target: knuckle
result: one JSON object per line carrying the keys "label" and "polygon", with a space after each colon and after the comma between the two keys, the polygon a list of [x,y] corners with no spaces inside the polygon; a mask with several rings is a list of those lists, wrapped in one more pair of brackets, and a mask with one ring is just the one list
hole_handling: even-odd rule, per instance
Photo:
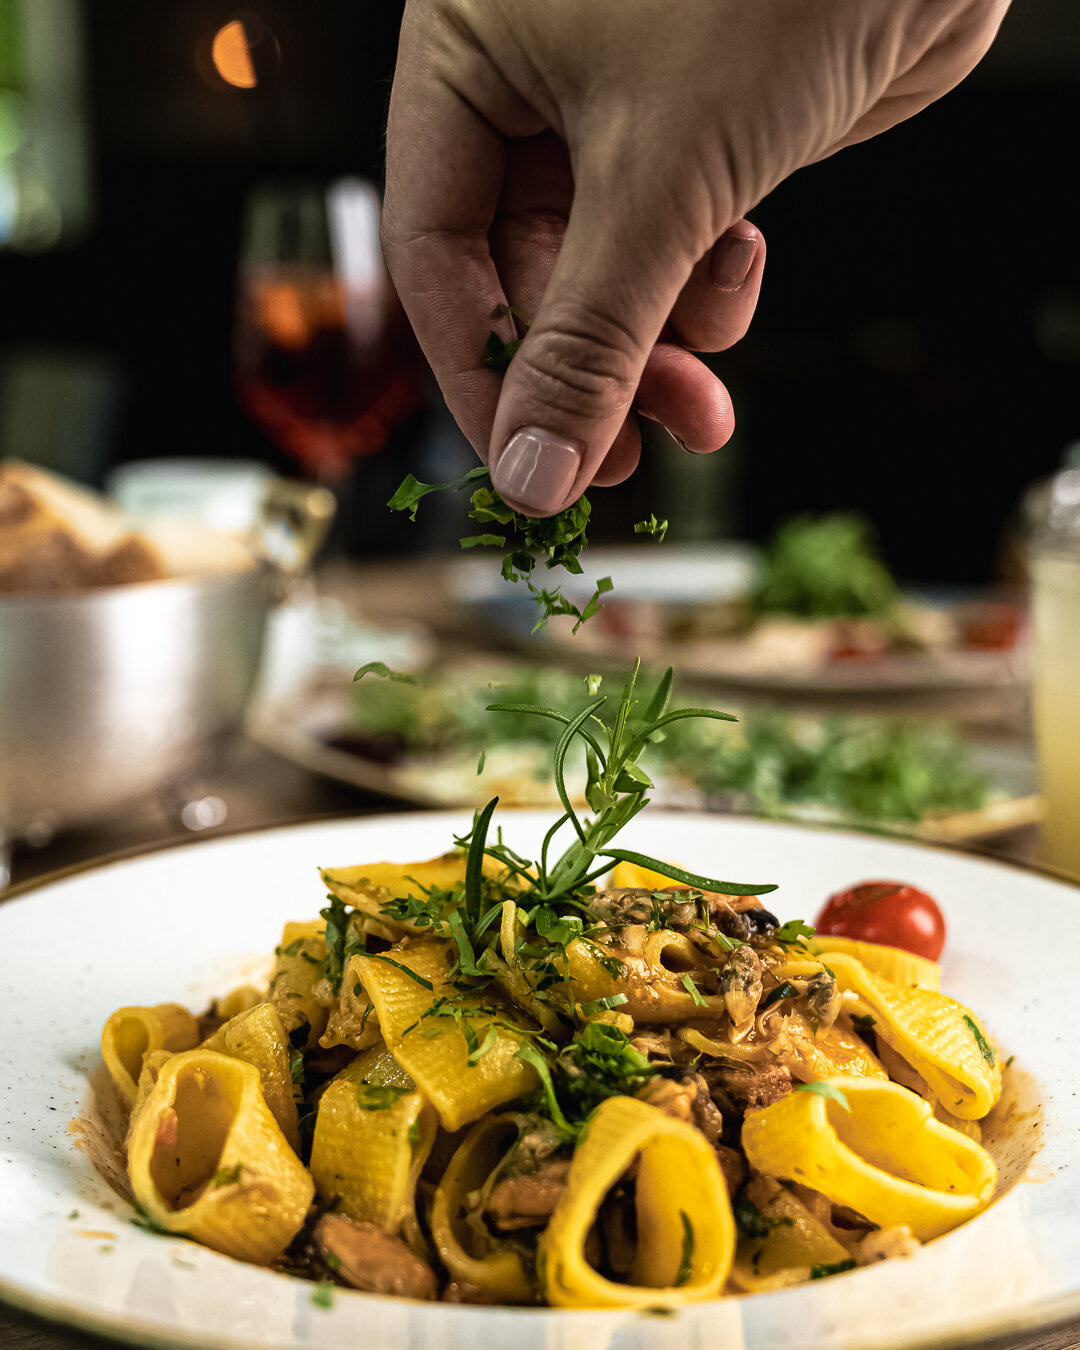
{"label": "knuckle", "polygon": [[538,395],[551,405],[578,416],[603,421],[626,411],[636,391],[641,362],[638,358],[637,342],[630,330],[616,320],[595,315],[582,315],[538,332],[534,331],[521,349],[515,362],[520,372],[530,378]]}

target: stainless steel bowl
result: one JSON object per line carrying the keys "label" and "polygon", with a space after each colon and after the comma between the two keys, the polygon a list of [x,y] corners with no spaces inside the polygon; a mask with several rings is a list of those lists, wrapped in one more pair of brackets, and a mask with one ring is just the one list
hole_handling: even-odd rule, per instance
{"label": "stainless steel bowl", "polygon": [[223,736],[238,726],[256,674],[268,610],[274,596],[277,574],[267,565],[236,572],[119,586],[69,595],[0,597],[0,841],[106,817],[200,771]]}

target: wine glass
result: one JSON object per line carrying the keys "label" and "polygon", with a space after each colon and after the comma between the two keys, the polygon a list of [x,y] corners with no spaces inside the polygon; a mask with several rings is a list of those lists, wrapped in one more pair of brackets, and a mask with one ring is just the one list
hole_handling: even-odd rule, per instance
{"label": "wine glass", "polygon": [[248,203],[238,280],[233,347],[236,388],[243,411],[318,484],[340,489],[354,460],[382,449],[394,427],[423,403],[426,366],[381,258],[379,243],[379,197],[373,185],[359,178],[343,178],[326,185],[307,183],[265,185],[255,190]]}

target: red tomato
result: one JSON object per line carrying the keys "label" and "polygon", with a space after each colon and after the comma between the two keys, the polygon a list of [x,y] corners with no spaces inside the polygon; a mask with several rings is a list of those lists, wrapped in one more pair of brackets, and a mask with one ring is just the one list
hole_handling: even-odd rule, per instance
{"label": "red tomato", "polygon": [[831,897],[817,919],[816,930],[819,934],[838,936],[900,948],[934,961],[939,960],[945,941],[946,925],[939,907],[928,894],[904,883],[892,881],[863,882]]}

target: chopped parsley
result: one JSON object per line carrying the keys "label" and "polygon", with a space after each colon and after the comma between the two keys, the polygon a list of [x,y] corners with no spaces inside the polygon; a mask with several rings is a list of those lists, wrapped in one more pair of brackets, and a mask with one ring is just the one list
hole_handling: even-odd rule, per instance
{"label": "chopped parsley", "polygon": [[789,944],[800,943],[807,939],[813,938],[816,929],[799,919],[787,921],[780,926],[772,936],[774,940],[783,944]]}
{"label": "chopped parsley", "polygon": [[326,1310],[332,1309],[334,1303],[334,1297],[335,1285],[329,1281],[317,1281],[311,1290],[310,1300],[312,1306]]}
{"label": "chopped parsley", "polygon": [[290,1066],[290,1073],[292,1082],[302,1085],[305,1081],[304,1057],[302,1049],[291,1049],[289,1054]]}
{"label": "chopped parsley", "polygon": [[763,998],[759,1005],[759,1010],[764,1010],[780,1000],[787,998],[796,998],[800,996],[800,990],[790,982],[786,980],[780,983]]}
{"label": "chopped parsley", "polygon": [[764,1239],[776,1228],[793,1226],[790,1217],[775,1217],[767,1215],[747,1197],[744,1191],[740,1191],[736,1197],[733,1207],[733,1213],[738,1230],[747,1237],[757,1240]]}
{"label": "chopped parsley", "polygon": [[691,997],[695,1006],[702,1007],[707,1007],[707,1001],[694,983],[689,973],[683,973],[681,976],[681,982]]}
{"label": "chopped parsley", "polygon": [[995,1052],[986,1039],[979,1026],[971,1016],[965,1014],[962,1019],[970,1029],[980,1052],[988,1064],[994,1066],[996,1059]]}
{"label": "chopped parsley", "polygon": [[368,959],[373,959],[384,962],[407,976],[417,984],[430,991],[434,988],[432,982],[402,963],[383,953],[366,953]]}
{"label": "chopped parsley", "polygon": [[410,1089],[390,1084],[378,1084],[360,1083],[357,1087],[355,1097],[359,1109],[370,1112],[392,1109],[401,1098],[409,1093]]}
{"label": "chopped parsley", "polygon": [[243,1163],[237,1163],[234,1167],[220,1169],[213,1177],[211,1183],[214,1189],[218,1189],[239,1184],[244,1167]]}
{"label": "chopped parsley", "polygon": [[856,1030],[865,1031],[872,1029],[876,1024],[876,1020],[872,1015],[866,1014],[852,1014],[850,1019],[853,1026]]}
{"label": "chopped parsley", "polygon": [[853,1259],[847,1259],[832,1263],[824,1263],[811,1266],[810,1271],[810,1279],[814,1280],[828,1277],[842,1273],[855,1268],[857,1262]]}
{"label": "chopped parsley", "polygon": [[834,1101],[850,1112],[850,1105],[844,1093],[826,1080],[820,1080],[807,1083],[797,1084],[793,1090],[812,1093]]}
{"label": "chopped parsley", "polygon": [[689,1217],[684,1211],[679,1211],[683,1229],[683,1239],[679,1266],[674,1283],[676,1287],[681,1287],[688,1283],[693,1273],[692,1263],[695,1241],[693,1225]]}

